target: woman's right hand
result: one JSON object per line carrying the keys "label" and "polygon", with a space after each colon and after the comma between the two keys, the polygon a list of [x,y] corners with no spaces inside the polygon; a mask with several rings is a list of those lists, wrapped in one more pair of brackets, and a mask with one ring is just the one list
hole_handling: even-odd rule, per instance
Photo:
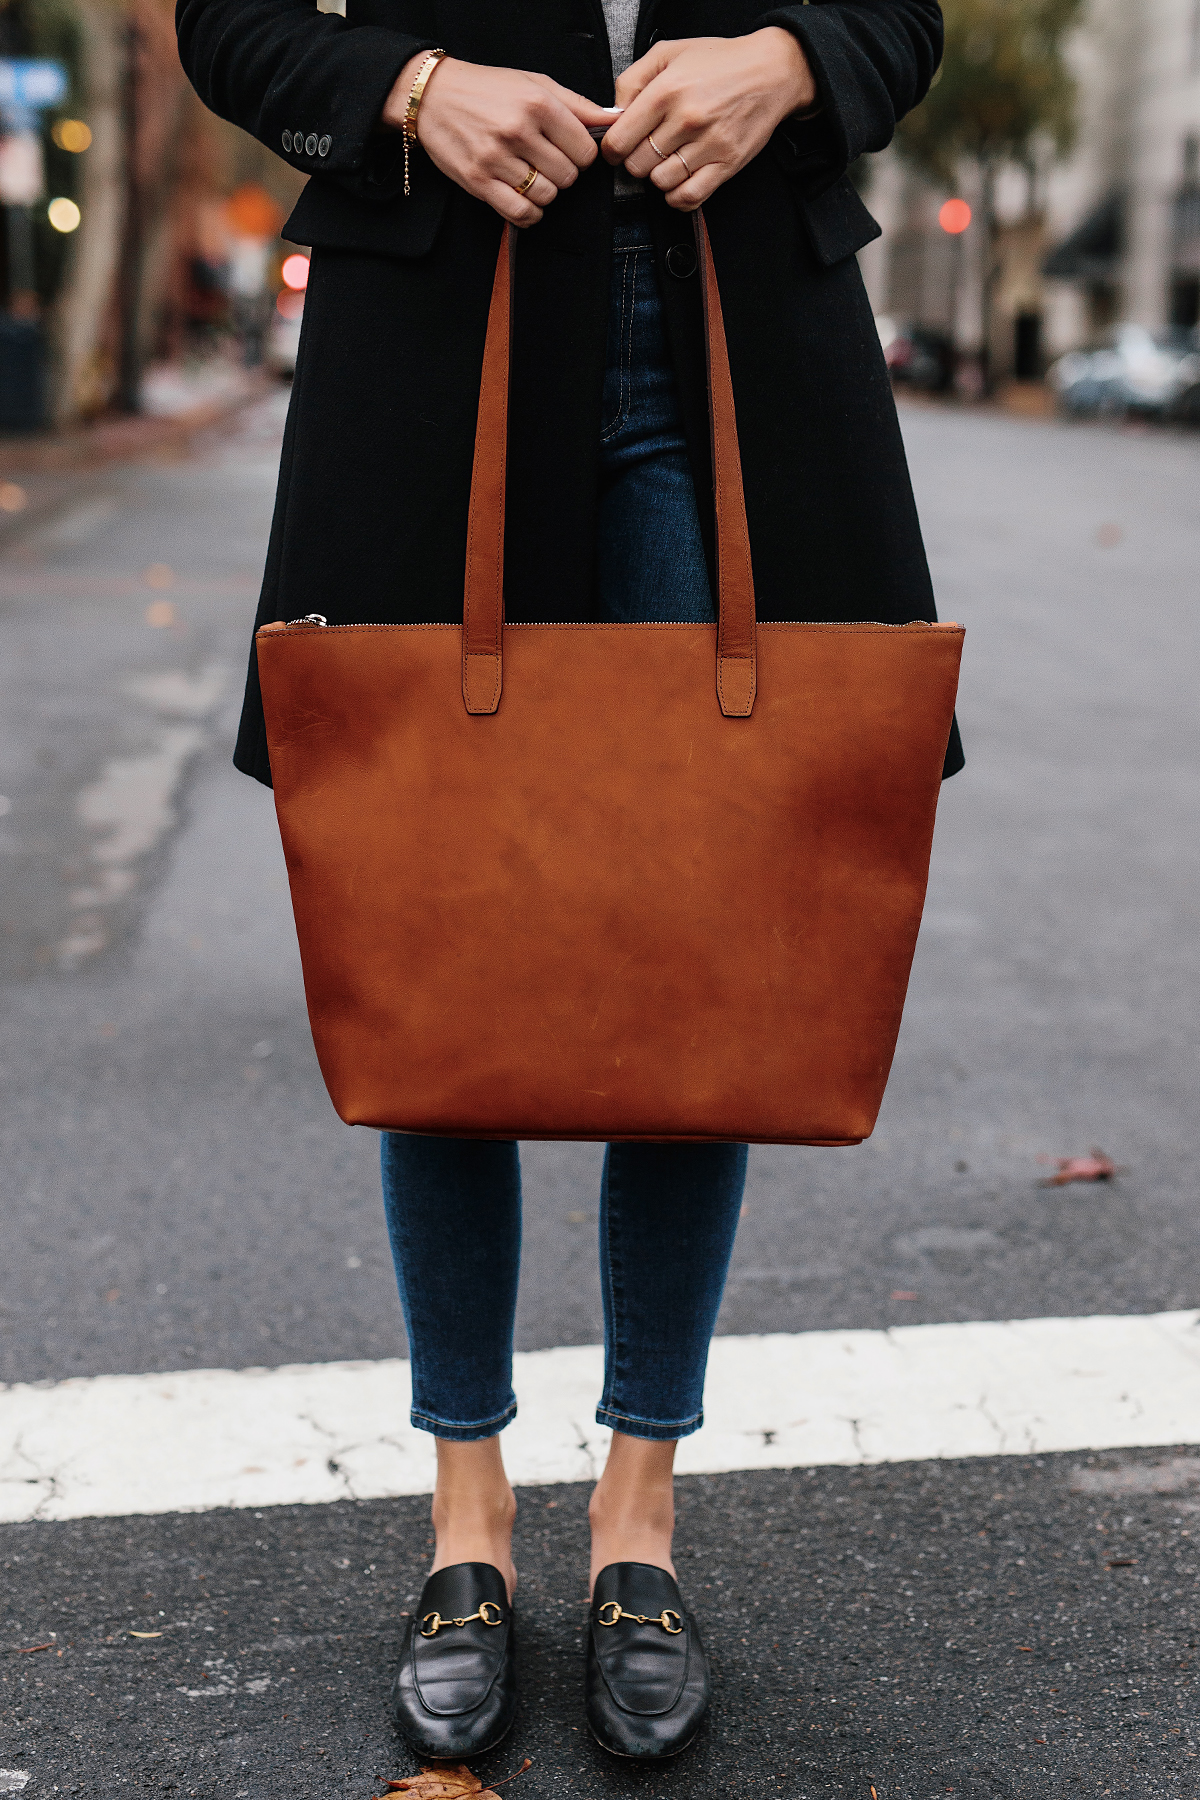
{"label": "woman's right hand", "polygon": [[[432,71],[418,110],[417,139],[435,165],[465,190],[490,205],[504,219],[522,228],[536,223],[561,189],[570,186],[599,153],[588,128],[612,125],[613,113],[540,74],[474,64],[445,56]],[[385,102],[381,121],[401,130],[409,94],[426,54],[420,53],[406,64]],[[516,191],[532,166],[539,176],[524,196]]]}

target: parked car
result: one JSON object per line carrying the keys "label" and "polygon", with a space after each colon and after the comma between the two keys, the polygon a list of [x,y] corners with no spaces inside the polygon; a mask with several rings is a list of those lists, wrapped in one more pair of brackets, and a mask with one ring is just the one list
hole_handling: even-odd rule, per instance
{"label": "parked car", "polygon": [[1132,322],[1117,325],[1106,343],[1095,349],[1071,352],[1061,357],[1051,367],[1047,375],[1063,411],[1077,417],[1134,413],[1151,416],[1171,416],[1185,393],[1200,383],[1200,340],[1195,329],[1169,327],[1154,331]]}
{"label": "parked car", "polygon": [[953,343],[948,333],[931,327],[899,322],[887,316],[880,316],[875,321],[887,365],[894,382],[932,392],[946,392],[953,386],[955,363]]}

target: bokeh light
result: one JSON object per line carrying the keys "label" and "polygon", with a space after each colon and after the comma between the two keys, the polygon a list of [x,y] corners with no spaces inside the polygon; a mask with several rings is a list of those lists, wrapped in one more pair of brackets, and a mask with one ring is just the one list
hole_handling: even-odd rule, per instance
{"label": "bokeh light", "polygon": [[942,230],[951,235],[958,235],[965,231],[971,223],[972,213],[969,204],[961,198],[953,198],[944,202],[939,211],[938,222]]}
{"label": "bokeh light", "polygon": [[281,272],[283,282],[290,289],[301,292],[306,288],[309,274],[309,257],[298,253],[289,255],[283,262]]}
{"label": "bokeh light", "polygon": [[52,126],[51,135],[54,142],[58,147],[72,153],[81,153],[87,150],[92,142],[92,131],[85,122],[74,119],[59,120]]}
{"label": "bokeh light", "polygon": [[278,295],[276,301],[276,307],[279,313],[285,320],[294,321],[302,315],[304,307],[304,297],[302,293],[284,289]]}
{"label": "bokeh light", "polygon": [[81,210],[74,201],[65,197],[58,197],[51,200],[47,209],[47,214],[50,224],[56,231],[66,234],[75,231],[81,222]]}
{"label": "bokeh light", "polygon": [[226,220],[230,230],[237,236],[269,240],[277,236],[285,220],[284,212],[272,195],[260,183],[248,182],[243,184],[230,195],[225,203]]}

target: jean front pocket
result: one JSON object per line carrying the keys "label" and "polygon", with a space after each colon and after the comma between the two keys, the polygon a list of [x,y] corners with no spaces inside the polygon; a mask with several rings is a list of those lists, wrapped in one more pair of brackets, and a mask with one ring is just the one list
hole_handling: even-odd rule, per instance
{"label": "jean front pocket", "polygon": [[601,443],[609,442],[627,422],[630,407],[632,346],[640,258],[644,252],[637,248],[617,251],[614,255],[602,408]]}

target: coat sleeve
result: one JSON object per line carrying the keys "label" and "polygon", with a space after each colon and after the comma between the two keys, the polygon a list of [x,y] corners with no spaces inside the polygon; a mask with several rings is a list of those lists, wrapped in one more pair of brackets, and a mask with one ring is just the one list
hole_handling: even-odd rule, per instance
{"label": "coat sleeve", "polygon": [[250,133],[298,171],[324,176],[364,198],[390,198],[396,191],[400,134],[376,130],[385,100],[405,63],[421,50],[435,47],[434,42],[376,26],[348,24],[340,15],[317,12],[314,0],[177,0],[176,21],[181,64],[200,98],[213,112]]}
{"label": "coat sleeve", "polygon": [[942,13],[937,0],[812,0],[808,3],[778,6],[758,18],[757,27],[780,26],[795,34],[807,56],[817,86],[819,113],[783,128],[790,141],[792,170],[809,190],[816,193],[838,178],[862,153],[881,150],[891,141],[897,122],[925,97],[941,57],[943,38]]}

